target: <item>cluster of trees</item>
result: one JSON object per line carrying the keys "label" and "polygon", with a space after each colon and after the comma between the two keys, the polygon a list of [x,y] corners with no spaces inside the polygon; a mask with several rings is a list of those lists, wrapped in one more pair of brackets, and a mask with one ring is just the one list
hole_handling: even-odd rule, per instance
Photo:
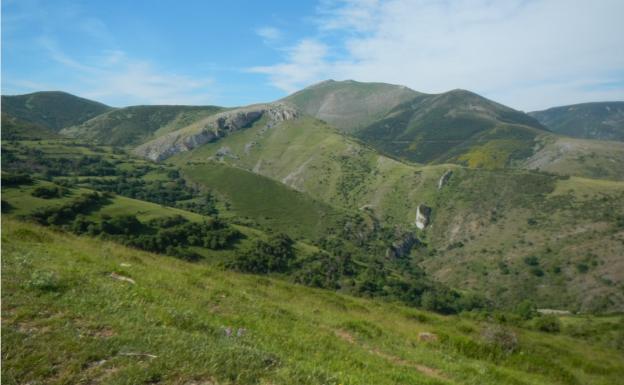
{"label": "cluster of trees", "polygon": [[1,177],[1,182],[3,187],[16,187],[22,185],[34,183],[32,179],[29,175],[20,173],[15,174],[13,173],[3,173]]}
{"label": "cluster of trees", "polygon": [[228,267],[245,272],[265,274],[270,273],[284,273],[290,271],[293,267],[293,263],[295,260],[294,241],[286,234],[280,233],[275,235],[270,236],[268,240],[256,240],[244,250],[236,255],[232,260],[227,263]]}
{"label": "cluster of trees", "polygon": [[66,189],[60,186],[52,185],[54,186],[40,186],[34,189],[31,193],[31,195],[37,197],[45,199],[61,198],[67,193]]}
{"label": "cluster of trees", "polygon": [[200,223],[192,222],[181,216],[163,217],[144,222],[137,219],[135,215],[124,214],[115,216],[103,215],[96,219],[90,218],[86,215],[95,204],[100,204],[103,195],[98,193],[85,194],[68,204],[60,207],[47,208],[35,211],[29,217],[42,225],[55,225],[79,235],[99,236],[117,241],[123,244],[148,251],[175,256],[188,260],[200,260],[200,255],[190,249],[194,247],[201,247],[215,250],[227,248],[242,237],[241,233],[224,222],[217,219],[206,220]]}
{"label": "cluster of trees", "polygon": [[95,209],[107,203],[110,196],[105,193],[92,192],[85,193],[65,204],[60,206],[46,207],[34,210],[28,217],[41,225],[61,225],[70,222],[80,214],[86,214]]}

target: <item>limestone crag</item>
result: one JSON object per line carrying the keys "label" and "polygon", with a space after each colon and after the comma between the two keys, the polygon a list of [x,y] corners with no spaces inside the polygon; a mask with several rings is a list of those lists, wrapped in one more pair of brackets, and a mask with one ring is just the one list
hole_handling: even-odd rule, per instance
{"label": "limestone crag", "polygon": [[418,229],[423,230],[429,225],[430,221],[430,217],[432,209],[424,204],[420,204],[417,208],[417,210],[415,224]]}
{"label": "limestone crag", "polygon": [[440,178],[438,184],[438,190],[442,189],[447,183],[451,177],[453,173],[453,171],[451,170],[447,170]]}
{"label": "limestone crag", "polygon": [[281,103],[254,105],[223,112],[210,117],[199,123],[170,133],[157,138],[138,147],[134,150],[136,154],[154,161],[161,161],[181,152],[191,150],[207,143],[213,142],[234,132],[249,127],[266,115],[267,121],[267,126],[271,127],[280,122],[297,118],[299,114],[296,109]]}

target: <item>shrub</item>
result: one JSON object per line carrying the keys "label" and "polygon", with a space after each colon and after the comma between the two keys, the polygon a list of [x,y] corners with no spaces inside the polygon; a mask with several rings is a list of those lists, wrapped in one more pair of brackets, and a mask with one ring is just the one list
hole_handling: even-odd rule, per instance
{"label": "shrub", "polygon": [[286,272],[290,267],[295,256],[293,246],[294,242],[291,238],[284,234],[279,234],[271,237],[267,242],[260,240],[256,240],[251,246],[241,253],[236,256],[228,265],[230,267],[240,271],[264,274],[274,272]]}
{"label": "shrub", "polygon": [[32,191],[31,195],[35,197],[46,199],[59,198],[63,197],[66,193],[65,189],[59,186],[39,186]]}
{"label": "shrub", "polygon": [[538,266],[539,264],[539,260],[537,256],[528,256],[523,259],[525,264],[529,265],[530,266]]}
{"label": "shrub", "polygon": [[483,330],[481,335],[483,340],[488,344],[496,347],[505,353],[511,353],[517,350],[519,346],[518,340],[516,334],[511,330],[500,325],[488,325]]}
{"label": "shrub", "polygon": [[48,271],[36,271],[32,273],[31,278],[26,282],[28,288],[36,289],[43,291],[56,291],[60,289],[60,282],[58,278],[55,273]]}
{"label": "shrub", "polygon": [[556,333],[560,332],[561,328],[561,323],[558,317],[554,315],[550,314],[548,315],[543,315],[537,318],[534,323],[534,326],[537,330],[550,333]]}

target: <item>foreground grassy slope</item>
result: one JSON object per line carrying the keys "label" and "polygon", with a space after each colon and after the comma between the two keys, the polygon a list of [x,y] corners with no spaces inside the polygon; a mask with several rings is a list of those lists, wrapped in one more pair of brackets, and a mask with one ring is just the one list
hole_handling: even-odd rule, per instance
{"label": "foreground grassy slope", "polygon": [[[2,226],[2,326],[3,384],[31,383],[184,384],[490,384],[615,384],[624,374],[623,355],[605,343],[583,339],[552,335],[505,327],[506,332],[516,336],[518,343],[513,351],[506,353],[488,337],[488,331],[501,329],[490,324],[457,317],[443,317],[395,305],[360,299],[289,284],[276,279],[225,272],[203,264],[194,264],[138,251],[106,242],[56,233],[40,227],[3,218]],[[425,342],[418,339],[419,332],[435,333],[437,340]],[[133,279],[134,283],[113,279],[112,274]]]}
{"label": "foreground grassy slope", "polygon": [[546,110],[531,112],[530,115],[534,117],[554,132],[565,135],[580,138],[606,140],[613,140],[624,141],[624,102],[603,102],[587,103],[551,108]]}
{"label": "foreground grassy slope", "polygon": [[122,146],[137,145],[148,140],[189,125],[199,120],[222,110],[224,108],[213,106],[133,106],[114,110],[77,125],[65,128],[62,133],[69,136],[86,140],[101,144]]}
{"label": "foreground grassy slope", "polygon": [[2,111],[7,114],[17,119],[44,127],[56,132],[65,127],[81,123],[107,111],[112,108],[101,103],[75,96],[64,92],[54,91],[48,92],[38,92],[24,95],[6,96],[2,95]]}

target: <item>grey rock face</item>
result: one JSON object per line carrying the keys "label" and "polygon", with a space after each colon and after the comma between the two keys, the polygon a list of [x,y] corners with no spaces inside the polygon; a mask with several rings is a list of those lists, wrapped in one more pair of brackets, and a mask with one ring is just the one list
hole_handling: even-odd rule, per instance
{"label": "grey rock face", "polygon": [[154,161],[161,161],[181,152],[191,150],[207,143],[213,142],[232,133],[249,127],[265,115],[269,121],[267,125],[297,118],[299,114],[297,110],[284,104],[279,103],[250,106],[223,112],[209,118],[198,128],[191,130],[185,128],[157,138],[138,147],[134,150],[136,154]]}
{"label": "grey rock face", "polygon": [[438,185],[438,190],[442,189],[442,187],[444,187],[451,177],[453,173],[453,171],[451,170],[447,170],[441,177],[439,180]]}
{"label": "grey rock face", "polygon": [[424,204],[420,204],[417,208],[417,210],[415,224],[418,229],[423,230],[429,225],[430,221],[430,217],[432,209]]}

